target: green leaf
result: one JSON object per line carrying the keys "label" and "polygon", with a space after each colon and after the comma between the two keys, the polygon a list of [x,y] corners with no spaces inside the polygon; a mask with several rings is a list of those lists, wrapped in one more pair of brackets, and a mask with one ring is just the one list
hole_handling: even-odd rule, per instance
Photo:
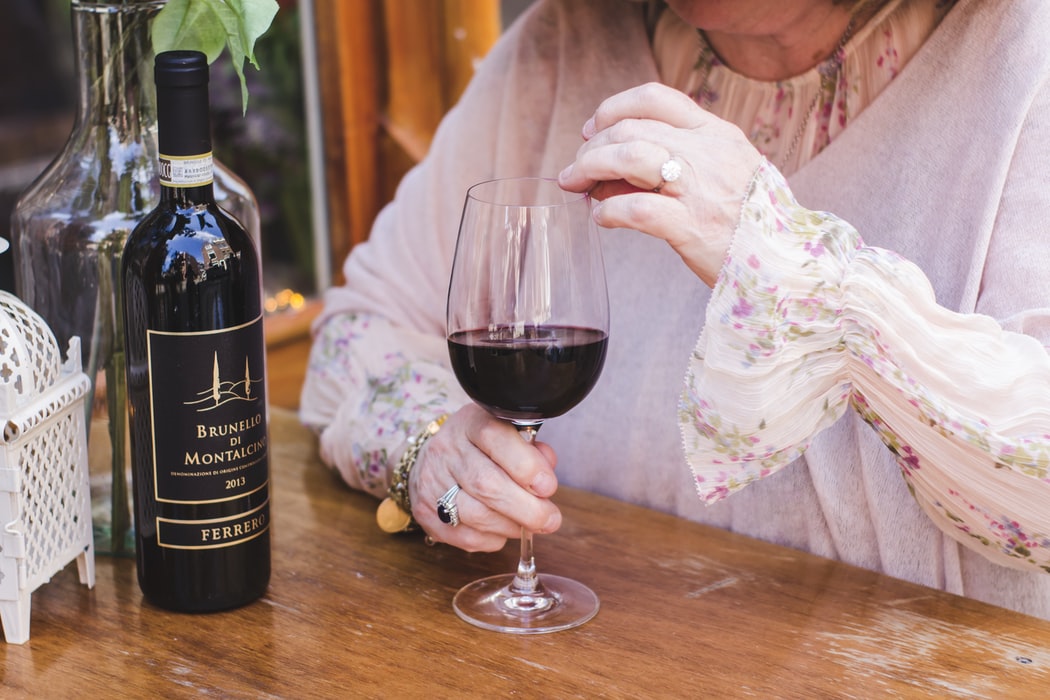
{"label": "green leaf", "polygon": [[231,9],[236,18],[236,22],[232,29],[228,23],[227,28],[229,34],[228,43],[232,51],[236,47],[251,63],[258,70],[259,66],[254,55],[254,46],[258,38],[262,36],[269,28],[278,10],[277,0],[225,0],[225,4]]}
{"label": "green leaf", "polygon": [[227,42],[225,28],[219,20],[214,6],[216,1],[222,4],[222,0],[169,0],[154,19],[151,29],[151,38],[155,53],[171,50],[195,50],[205,53],[209,63],[214,62],[221,53]]}
{"label": "green leaf", "polygon": [[151,29],[154,52],[179,49],[200,51],[206,54],[209,63],[215,62],[224,47],[228,50],[233,67],[240,81],[243,111],[247,110],[248,90],[244,70],[246,60],[259,69],[254,53],[255,43],[269,28],[278,10],[277,0],[169,0],[155,18]]}

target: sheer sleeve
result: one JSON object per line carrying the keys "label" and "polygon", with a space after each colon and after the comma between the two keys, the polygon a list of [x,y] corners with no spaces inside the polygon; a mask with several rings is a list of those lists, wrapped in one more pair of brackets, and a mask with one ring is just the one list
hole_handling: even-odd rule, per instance
{"label": "sheer sleeve", "polygon": [[866,246],[851,225],[830,214],[810,211],[798,205],[780,173],[766,162],[755,175],[743,207],[740,224],[706,312],[706,322],[691,360],[680,407],[680,420],[686,453],[702,500],[710,504],[782,468],[804,451],[810,439],[852,407],[874,428],[894,455],[915,499],[942,531],[999,563],[1020,568],[1040,567],[1050,572],[1050,360],[1042,344],[1030,336],[1004,331],[990,316],[958,314],[938,306],[926,277],[914,264],[889,251]]}

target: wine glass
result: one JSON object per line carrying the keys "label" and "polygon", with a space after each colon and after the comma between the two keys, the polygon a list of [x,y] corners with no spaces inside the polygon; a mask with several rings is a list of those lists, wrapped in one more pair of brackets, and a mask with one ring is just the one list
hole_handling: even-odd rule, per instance
{"label": "wine glass", "polygon": [[[583,399],[593,387],[604,365],[609,327],[608,295],[597,229],[591,218],[589,196],[563,191],[553,179],[511,178],[478,183],[467,191],[451,276],[447,310],[448,346],[453,370],[468,396],[495,416],[512,423],[526,440],[532,442],[544,420],[565,413]],[[531,532],[522,528],[517,572],[489,577],[468,584],[454,596],[453,608],[465,621],[490,630],[522,634],[550,632],[575,627],[596,615],[599,598],[585,585],[565,577],[536,573]]]}

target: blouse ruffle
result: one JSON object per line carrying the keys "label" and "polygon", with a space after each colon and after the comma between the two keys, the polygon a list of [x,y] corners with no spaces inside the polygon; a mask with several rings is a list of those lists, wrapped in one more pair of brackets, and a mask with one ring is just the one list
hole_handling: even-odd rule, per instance
{"label": "blouse ruffle", "polygon": [[877,432],[893,454],[917,502],[942,531],[997,562],[1017,568],[1039,567],[1050,572],[1050,431],[1050,357],[1033,337],[1005,331],[989,316],[955,313],[937,305],[928,280],[914,264],[887,250],[866,246],[851,225],[831,214],[806,210],[796,202],[782,175],[766,161],[754,177],[731,248],[706,311],[706,324],[691,358],[679,414],[685,449],[701,499],[710,504],[784,467],[804,451],[812,438],[852,406]]}

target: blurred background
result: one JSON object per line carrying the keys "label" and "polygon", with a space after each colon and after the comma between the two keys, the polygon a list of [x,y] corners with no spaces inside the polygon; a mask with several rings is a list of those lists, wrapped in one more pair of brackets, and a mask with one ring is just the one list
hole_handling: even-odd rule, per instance
{"label": "blurred background", "polygon": [[[267,252],[267,289],[295,288],[310,293],[316,291],[311,236],[310,189],[302,73],[301,15],[297,2],[284,2],[268,34],[257,46],[258,58],[265,71],[247,70],[252,98],[249,111],[242,119],[237,79],[224,56],[212,68],[212,99],[216,156],[248,182],[259,202]],[[71,131],[76,97],[75,69],[70,22],[70,0],[3,0],[4,21],[0,22],[0,62],[8,68],[0,74],[0,234],[9,241],[10,215],[20,192],[41,172],[61,148]],[[0,257],[0,287],[13,291],[12,260],[9,253]]]}
{"label": "blurred background", "polygon": [[[260,206],[266,290],[286,308],[290,292],[310,300],[332,282],[350,246],[367,235],[360,230],[389,198],[394,183],[424,153],[436,121],[456,99],[473,66],[502,29],[529,3],[523,0],[280,0],[280,9],[269,32],[256,44],[260,70],[246,68],[251,94],[248,112],[242,117],[238,83],[225,55],[211,68],[215,155],[251,186]],[[71,130],[76,94],[69,0],[3,0],[4,20],[0,24],[0,89],[0,236],[9,240],[10,215],[18,196],[60,150]],[[11,252],[0,254],[0,288],[14,291]],[[361,163],[354,140],[370,140],[375,149],[372,162]],[[328,182],[333,175],[364,179],[366,167],[374,167],[370,183]],[[353,170],[332,162],[341,158],[357,161]],[[446,69],[435,75],[433,66],[445,64]],[[347,187],[365,191],[342,193]]]}

